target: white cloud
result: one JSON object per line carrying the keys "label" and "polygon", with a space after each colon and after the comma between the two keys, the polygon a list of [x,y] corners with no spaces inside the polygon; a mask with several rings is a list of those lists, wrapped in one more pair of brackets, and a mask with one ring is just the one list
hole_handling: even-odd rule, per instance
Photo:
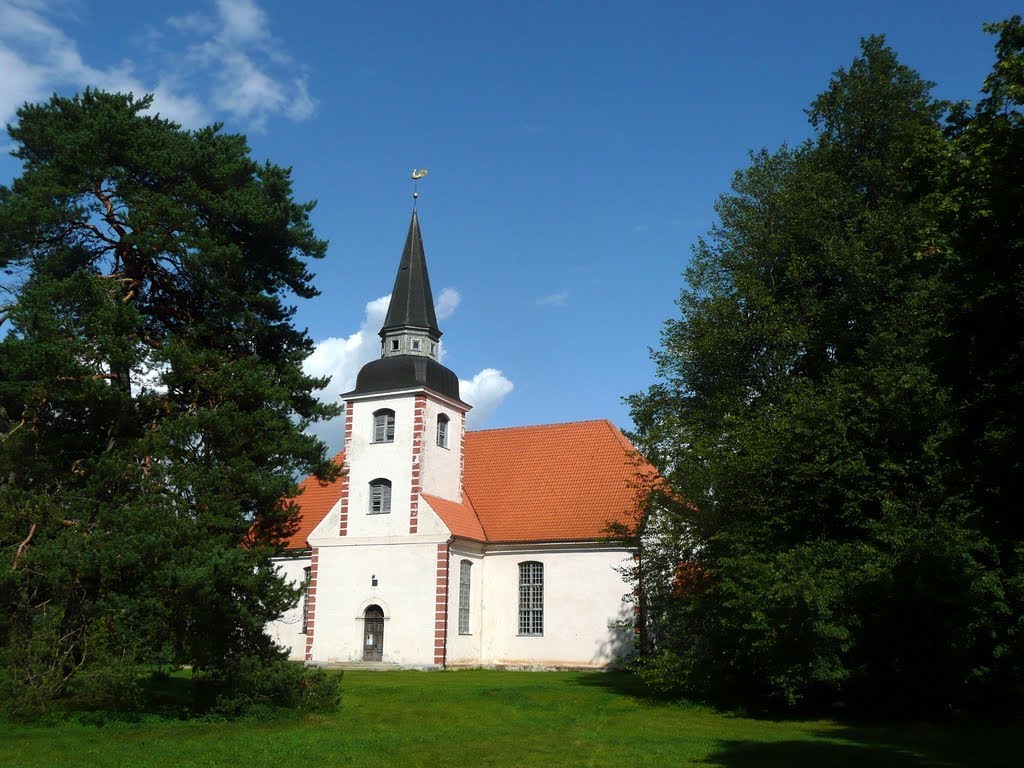
{"label": "white cloud", "polygon": [[536,303],[542,305],[560,307],[567,306],[569,294],[568,290],[561,290],[561,291],[547,295],[537,299]]}
{"label": "white cloud", "polygon": [[262,39],[267,35],[267,21],[265,13],[251,0],[217,0],[218,15],[223,23],[222,37],[224,41],[245,43]]}
{"label": "white cloud", "polygon": [[340,394],[351,390],[354,386],[358,372],[364,364],[380,357],[380,340],[378,333],[384,321],[391,295],[386,295],[367,303],[363,321],[356,332],[346,337],[332,337],[318,342],[312,355],[304,363],[304,371],[312,376],[331,376],[330,384],[318,393],[319,399],[332,403],[340,402]]}
{"label": "white cloud", "polygon": [[461,296],[457,290],[450,287],[445,287],[440,293],[435,302],[436,310],[436,315],[439,320],[444,319],[452,315],[461,302]]}
{"label": "white cloud", "polygon": [[166,19],[166,26],[150,35],[151,50],[138,63],[128,59],[107,68],[97,68],[84,61],[74,40],[68,35],[44,4],[33,0],[0,0],[0,123],[10,122],[21,103],[41,101],[54,92],[80,91],[87,86],[136,94],[155,93],[152,110],[189,128],[204,126],[223,114],[235,119],[251,130],[263,130],[269,117],[281,115],[296,121],[312,118],[317,106],[309,92],[307,69],[297,64],[279,42],[271,35],[267,15],[253,0],[217,0],[215,17],[196,13]]}
{"label": "white cloud", "polygon": [[467,428],[479,428],[485,424],[493,412],[504,400],[514,387],[513,383],[503,375],[500,370],[492,368],[485,368],[468,381],[460,379],[460,395],[463,401],[473,406],[467,417]]}
{"label": "white cloud", "polygon": [[[331,377],[330,384],[316,394],[320,400],[329,403],[341,403],[340,395],[354,388],[357,375],[362,366],[380,356],[380,340],[378,333],[384,321],[390,300],[390,294],[367,303],[362,321],[358,330],[348,336],[327,338],[317,343],[314,351],[304,363],[304,371],[310,375]],[[474,407],[467,419],[467,425],[477,428],[483,424],[513,389],[513,383],[497,369],[486,367],[469,380],[460,380],[460,393],[463,400]],[[330,422],[315,424],[309,430],[325,441],[332,453],[342,449],[344,438],[344,418],[337,418]],[[449,317],[459,304],[460,296],[455,288],[444,288],[438,296],[436,307],[438,317]],[[440,352],[443,359],[445,350],[443,345]]]}

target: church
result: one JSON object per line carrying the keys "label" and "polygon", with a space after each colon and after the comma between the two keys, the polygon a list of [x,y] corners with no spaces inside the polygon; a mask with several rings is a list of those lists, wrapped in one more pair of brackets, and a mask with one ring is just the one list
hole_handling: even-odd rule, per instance
{"label": "church", "polygon": [[633,565],[634,551],[610,533],[614,526],[637,530],[655,473],[614,425],[604,420],[474,431],[465,431],[465,419],[472,406],[461,399],[458,376],[439,362],[440,338],[418,218],[414,209],[381,335],[381,357],[360,369],[353,391],[344,394],[345,449],[333,458],[344,471],[332,484],[307,477],[295,499],[301,520],[277,566],[284,577],[306,587],[300,604],[267,628],[293,659],[312,664],[366,663],[425,669],[471,667],[604,668],[630,649],[634,634],[634,608],[622,570]]}

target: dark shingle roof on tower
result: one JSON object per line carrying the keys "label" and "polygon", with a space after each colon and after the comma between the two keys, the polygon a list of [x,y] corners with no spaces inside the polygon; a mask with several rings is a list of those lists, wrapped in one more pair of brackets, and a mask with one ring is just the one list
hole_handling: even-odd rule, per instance
{"label": "dark shingle roof on tower", "polygon": [[417,214],[414,209],[384,324],[380,332],[382,339],[387,332],[403,328],[426,329],[433,338],[440,338],[441,334],[436,317]]}

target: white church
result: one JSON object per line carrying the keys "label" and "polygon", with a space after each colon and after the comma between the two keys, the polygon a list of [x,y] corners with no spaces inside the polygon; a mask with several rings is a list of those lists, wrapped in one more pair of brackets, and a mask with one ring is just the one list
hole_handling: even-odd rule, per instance
{"label": "white church", "polygon": [[308,585],[300,605],[267,628],[293,659],[313,664],[375,663],[413,668],[498,667],[602,668],[631,648],[634,608],[621,570],[633,563],[633,551],[608,533],[611,523],[636,529],[655,473],[614,425],[604,420],[466,432],[465,417],[471,406],[460,398],[458,377],[438,361],[440,338],[417,215],[414,210],[383,328],[381,357],[362,367],[353,390],[345,394],[345,449],[334,458],[344,471],[335,483],[304,479],[296,499],[302,521],[277,564],[287,579]]}

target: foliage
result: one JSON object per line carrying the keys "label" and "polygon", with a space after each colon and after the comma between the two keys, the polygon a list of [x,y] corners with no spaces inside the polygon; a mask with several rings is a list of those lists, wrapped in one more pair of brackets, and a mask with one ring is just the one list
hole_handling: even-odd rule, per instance
{"label": "foliage", "polygon": [[262,627],[297,599],[297,590],[278,580],[270,560],[278,541],[294,527],[294,510],[278,501],[294,490],[293,476],[310,471],[332,477],[322,443],[302,433],[305,424],[335,413],[312,395],[324,382],[305,376],[300,365],[312,349],[309,336],[293,327],[289,298],[315,296],[307,261],[324,256],[326,244],[315,237],[307,217],[312,205],[293,202],[288,170],[251,160],[244,136],[224,134],[215,126],[192,132],[146,112],[151,100],[86,90],[81,96],[22,107],[10,132],[24,169],[10,187],[0,187],[0,268],[5,334],[0,340],[0,634],[6,706],[26,713],[61,699],[89,707],[113,696],[129,706],[137,684],[129,671],[159,658],[192,665],[195,675],[218,678],[284,662]]}
{"label": "foliage", "polygon": [[250,766],[265,768],[300,763],[353,766],[523,766],[718,766],[771,768],[807,765],[835,768],[933,766],[951,768],[1015,766],[1019,763],[1019,731],[1010,724],[846,724],[823,720],[761,720],[648,697],[634,678],[620,673],[509,672],[476,670],[443,673],[346,671],[344,711],[332,715],[280,718],[271,723],[219,722],[109,724],[101,728],[68,724],[47,728],[0,725],[0,751],[6,763],[21,768],[48,766],[75,768],[193,766]]}
{"label": "foliage", "polygon": [[717,206],[720,222],[696,247],[679,303],[681,318],[667,322],[655,357],[661,381],[630,400],[638,445],[691,505],[667,506],[654,579],[665,583],[672,562],[700,567],[697,583],[646,596],[657,647],[645,664],[649,680],[697,696],[761,707],[847,706],[876,711],[921,712],[1008,702],[1021,684],[1020,517],[1011,509],[1020,481],[1021,146],[1020,99],[1021,26],[1015,18],[1001,26],[996,72],[988,81],[989,98],[974,111],[932,99],[931,84],[900,63],[881,37],[866,38],[851,68],[839,70],[808,111],[815,137],[799,147],[756,153]]}

